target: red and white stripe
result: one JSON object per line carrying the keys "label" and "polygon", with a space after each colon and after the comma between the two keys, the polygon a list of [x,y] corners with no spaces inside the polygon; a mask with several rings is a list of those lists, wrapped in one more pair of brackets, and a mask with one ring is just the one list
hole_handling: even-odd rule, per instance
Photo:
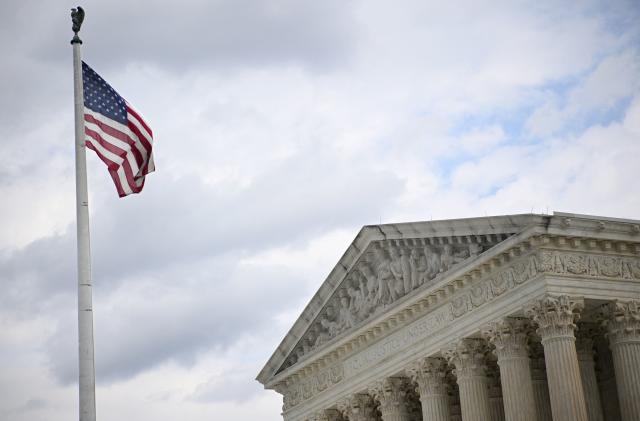
{"label": "red and white stripe", "polygon": [[134,109],[126,102],[128,122],[126,126],[89,109],[85,107],[84,119],[85,123],[85,143],[88,148],[96,152],[100,159],[106,164],[116,186],[119,196],[123,197],[133,193],[139,193],[144,185],[145,175],[155,170],[152,152],[152,145],[153,141],[151,129]]}

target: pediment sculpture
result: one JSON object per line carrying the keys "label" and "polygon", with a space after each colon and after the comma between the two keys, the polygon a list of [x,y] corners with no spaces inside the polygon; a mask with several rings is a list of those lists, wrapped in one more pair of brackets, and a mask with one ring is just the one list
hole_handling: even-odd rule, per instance
{"label": "pediment sculpture", "polygon": [[428,283],[454,266],[468,258],[477,256],[503,239],[503,236],[467,236],[397,240],[389,240],[373,242],[350,271],[303,336],[282,366],[279,371],[291,366],[307,354],[360,324],[374,315],[382,312],[397,300]]}

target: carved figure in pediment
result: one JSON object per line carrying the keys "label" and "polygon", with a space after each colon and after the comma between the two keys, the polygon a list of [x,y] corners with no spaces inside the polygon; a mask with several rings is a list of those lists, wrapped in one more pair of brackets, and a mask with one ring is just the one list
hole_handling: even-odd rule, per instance
{"label": "carved figure in pediment", "polygon": [[348,288],[348,293],[352,299],[351,304],[356,321],[364,320],[370,314],[371,304],[368,300],[369,296],[369,292],[364,278],[358,271],[353,274],[352,287]]}
{"label": "carved figure in pediment", "polygon": [[482,249],[483,249],[482,245],[481,245],[477,243],[472,243],[470,244],[469,245],[469,255],[473,257],[475,257],[482,253]]}
{"label": "carved figure in pediment", "polygon": [[303,349],[305,353],[309,352],[310,350],[314,348],[317,338],[318,337],[320,332],[318,324],[313,324],[310,328],[303,343]]}
{"label": "carved figure in pediment", "polygon": [[383,305],[388,304],[396,300],[398,297],[395,286],[395,278],[391,270],[391,262],[382,248],[377,248],[373,250],[377,261],[377,267],[376,265],[378,285],[377,288],[378,289],[376,299],[378,303]]}
{"label": "carved figure in pediment", "polygon": [[455,252],[451,244],[446,244],[443,248],[441,259],[440,272],[444,272],[448,270],[453,266],[458,263],[464,260],[468,256],[466,250]]}
{"label": "carved figure in pediment", "polygon": [[[320,328],[318,328],[318,335],[316,339],[314,344],[314,348],[322,345],[327,342],[331,339],[331,324],[335,324],[335,322],[330,322],[324,318],[320,318]],[[335,331],[335,327],[333,330]]]}
{"label": "carved figure in pediment", "polygon": [[375,304],[378,291],[378,279],[369,265],[365,263],[361,263],[358,268],[361,275],[366,280],[366,284],[368,292],[366,301],[371,307]]}
{"label": "carved figure in pediment", "polygon": [[371,314],[374,303],[372,294],[369,290],[367,285],[368,283],[364,276],[363,276],[358,272],[358,277],[359,287],[358,285],[359,292],[362,298],[362,304],[359,313],[359,319],[362,320],[366,318]]}
{"label": "carved figure in pediment", "polygon": [[390,247],[389,251],[391,260],[390,267],[392,273],[396,281],[395,286],[398,296],[402,296],[411,291],[411,271],[408,257],[406,251],[397,247]]}
{"label": "carved figure in pediment", "polygon": [[324,330],[328,333],[329,337],[333,337],[337,335],[339,332],[339,327],[337,322],[329,320],[330,319],[325,318],[321,318],[320,323]]}
{"label": "carved figure in pediment", "polygon": [[428,244],[424,248],[424,254],[426,262],[426,268],[423,279],[423,283],[434,278],[440,271],[441,265],[441,256],[439,252],[436,247]]}
{"label": "carved figure in pediment", "polygon": [[355,320],[354,316],[351,311],[349,304],[349,298],[344,292],[340,298],[340,307],[338,315],[338,329],[340,333],[350,328],[355,325]]}
{"label": "carved figure in pediment", "polygon": [[411,271],[411,285],[412,289],[416,289],[421,285],[424,280],[424,274],[427,268],[427,262],[425,256],[421,255],[418,248],[413,248],[410,253],[409,260]]}
{"label": "carved figure in pediment", "polygon": [[364,304],[364,298],[360,290],[355,288],[352,286],[347,286],[347,294],[349,297],[349,309],[355,320],[357,321],[362,319],[361,314]]}

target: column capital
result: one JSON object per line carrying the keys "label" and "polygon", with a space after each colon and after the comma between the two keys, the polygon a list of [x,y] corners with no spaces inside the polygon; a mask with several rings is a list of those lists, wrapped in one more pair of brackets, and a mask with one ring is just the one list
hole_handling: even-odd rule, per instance
{"label": "column capital", "polygon": [[374,402],[371,396],[365,393],[357,393],[339,401],[337,404],[338,411],[351,421],[367,421],[374,418],[375,407]]}
{"label": "column capital", "polygon": [[531,328],[528,319],[512,317],[507,317],[486,325],[482,330],[483,335],[495,348],[494,352],[499,360],[510,358],[528,358],[528,335]]}
{"label": "column capital", "polygon": [[472,377],[481,376],[486,376],[486,366],[485,355],[487,351],[487,347],[483,340],[475,338],[465,338],[451,344],[447,348],[443,350],[443,354],[448,361],[455,366],[455,374],[459,381]]}
{"label": "column capital", "polygon": [[584,300],[580,297],[571,297],[567,295],[563,295],[557,296],[548,294],[540,298],[536,299],[529,303],[525,308],[525,315],[531,318],[538,326],[537,332],[542,338],[543,343],[550,339],[563,338],[574,338],[575,323],[579,318],[580,312],[584,307]]}
{"label": "column capital", "polygon": [[606,327],[608,337],[611,347],[621,343],[640,342],[640,300],[623,301],[618,300],[604,305],[601,313],[602,325]]}
{"label": "column capital", "polygon": [[383,419],[385,418],[385,414],[394,413],[397,411],[406,412],[405,398],[407,394],[405,379],[398,377],[390,377],[378,381],[369,387],[369,392],[380,404],[380,409],[383,415]]}
{"label": "column capital", "polygon": [[421,397],[431,395],[447,395],[447,389],[446,377],[447,373],[447,363],[444,358],[436,357],[426,357],[414,362],[405,370],[412,380],[418,384],[419,393]]}

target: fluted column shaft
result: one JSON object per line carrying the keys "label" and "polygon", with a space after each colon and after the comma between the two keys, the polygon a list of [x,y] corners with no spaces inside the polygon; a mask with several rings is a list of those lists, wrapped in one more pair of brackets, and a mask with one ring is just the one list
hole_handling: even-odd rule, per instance
{"label": "fluted column shaft", "polygon": [[489,399],[490,405],[491,421],[505,421],[505,414],[502,391],[500,384],[499,368],[496,366],[489,375]]}
{"label": "fluted column shaft", "polygon": [[488,390],[488,378],[486,374],[486,365],[484,360],[485,346],[481,340],[473,339],[463,339],[453,346],[445,350],[445,354],[449,360],[455,367],[459,392],[462,416],[462,421],[485,421],[490,419],[490,410]]}
{"label": "fluted column shaft", "polygon": [[589,421],[603,421],[603,415],[595,369],[593,346],[593,338],[597,335],[598,331],[595,327],[590,324],[583,323],[579,327],[576,341],[576,345],[581,376],[585,396],[585,400]]}
{"label": "fluted column shaft", "polygon": [[393,377],[379,381],[369,389],[369,393],[380,403],[380,409],[383,421],[410,421],[410,415],[407,407],[406,398],[406,384],[403,378]]}
{"label": "fluted column shaft", "polygon": [[527,342],[528,323],[522,318],[505,318],[489,325],[483,329],[483,333],[495,347],[494,353],[498,358],[498,363],[500,370],[505,417],[506,421],[537,421],[533,387],[530,370],[530,365]]}
{"label": "fluted column shaft", "polygon": [[599,338],[596,342],[597,358],[596,371],[604,419],[606,421],[621,421],[621,416],[617,389],[612,357],[608,344],[608,340],[604,338]]}
{"label": "fluted column shaft", "polygon": [[448,387],[446,381],[446,361],[441,358],[424,358],[411,366],[408,370],[411,377],[418,385],[418,390],[420,401],[422,408],[422,416],[423,420],[434,421],[450,421],[450,412],[448,392]]}
{"label": "fluted column shaft", "polygon": [[640,421],[640,301],[632,301],[626,302],[618,301],[609,305],[606,311],[609,316],[605,323],[607,330],[613,360],[622,421]]}
{"label": "fluted column shaft", "polygon": [[536,300],[527,307],[526,312],[538,325],[537,333],[541,336],[544,350],[553,419],[555,421],[588,421],[588,419],[576,349],[574,331],[576,327],[575,322],[579,316],[577,312],[583,308],[583,301],[565,296],[555,296],[547,295],[541,299]]}
{"label": "fluted column shaft", "polygon": [[552,421],[552,416],[549,392],[545,366],[543,346],[539,341],[533,341],[530,346],[530,361],[534,395],[534,399],[536,403],[536,410],[538,417],[538,421]]}
{"label": "fluted column shaft", "polygon": [[459,389],[454,377],[451,377],[451,381],[449,384],[449,399],[450,421],[462,421],[461,409],[459,393]]}

